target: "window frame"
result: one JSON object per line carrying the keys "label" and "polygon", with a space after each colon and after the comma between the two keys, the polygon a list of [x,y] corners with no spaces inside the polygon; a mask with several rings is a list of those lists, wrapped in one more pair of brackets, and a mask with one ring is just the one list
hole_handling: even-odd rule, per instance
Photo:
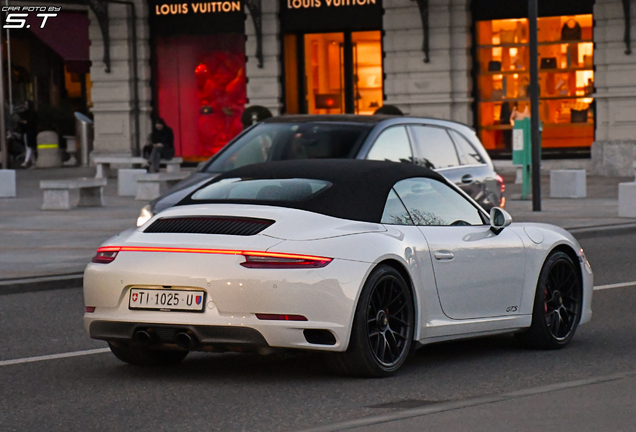
{"label": "window frame", "polygon": [[399,124],[392,124],[378,131],[373,141],[369,146],[362,159],[367,160],[370,153],[376,144],[379,138],[387,131],[392,128],[401,127],[405,129],[408,142],[411,153],[412,161],[411,163],[415,164],[416,158],[416,153],[415,155],[413,140],[409,132],[410,123],[401,123]]}
{"label": "window frame", "polygon": [[[455,169],[462,166],[460,156],[456,145],[449,132],[449,128],[441,125],[435,125],[423,123],[413,123],[408,125],[407,130],[410,140],[414,143],[416,143],[414,128],[421,127],[441,129],[445,132],[449,139],[453,147],[457,160],[457,165],[440,168],[433,168],[434,171],[441,171],[451,169]],[[423,165],[418,161],[423,158],[423,156],[418,145],[416,144],[412,144],[412,147],[414,147],[414,156],[417,152],[417,156],[413,159],[417,160],[416,165],[421,166]]]}
{"label": "window frame", "polygon": [[[395,188],[398,183],[409,180],[428,179],[426,180],[435,181],[447,186],[456,192],[477,210],[477,212],[482,221],[482,225],[454,225],[466,228],[466,226],[479,227],[490,226],[490,217],[488,213],[467,194],[459,187],[451,182],[440,181],[436,179],[428,177],[413,177],[400,180],[393,185],[391,190],[393,190],[407,211],[414,224],[413,226],[423,226],[428,227],[432,226],[443,227],[453,227],[453,225],[419,225],[415,224],[415,220],[408,207]],[[391,225],[394,226],[411,226],[409,225]]]}
{"label": "window frame", "polygon": [[[454,129],[449,129],[448,133],[455,146],[457,154],[460,160],[460,167],[482,167],[489,164],[484,160],[482,153],[477,150],[473,144],[465,135],[458,131]],[[470,164],[461,164],[461,157],[459,149],[459,146],[456,141],[451,131],[459,135],[461,139],[463,139],[480,157],[484,162],[480,163]]]}

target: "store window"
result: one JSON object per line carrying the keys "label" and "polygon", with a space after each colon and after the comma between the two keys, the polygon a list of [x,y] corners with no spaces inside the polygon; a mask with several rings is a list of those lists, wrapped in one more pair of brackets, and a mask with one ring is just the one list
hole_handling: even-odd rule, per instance
{"label": "store window", "polygon": [[[544,17],[538,19],[540,108],[540,118],[543,124],[542,145],[544,149],[567,151],[581,149],[589,149],[594,140],[595,124],[593,108],[594,72],[593,16],[589,13],[580,15]],[[528,19],[519,19],[503,19],[477,22],[477,91],[478,95],[477,120],[479,136],[485,147],[492,154],[511,152],[514,117],[529,115],[529,37]]]}
{"label": "store window", "polygon": [[[371,115],[383,104],[382,48],[380,31],[355,32],[314,33],[301,35],[285,35],[284,43],[285,49],[286,97],[287,113],[330,114],[352,113]],[[299,63],[298,40],[302,41],[300,57],[305,59]],[[304,96],[301,100],[297,99],[300,92]]]}

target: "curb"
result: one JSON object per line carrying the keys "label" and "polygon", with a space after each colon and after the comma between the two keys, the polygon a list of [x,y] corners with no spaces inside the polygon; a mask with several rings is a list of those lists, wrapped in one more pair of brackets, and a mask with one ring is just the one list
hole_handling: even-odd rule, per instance
{"label": "curb", "polygon": [[73,273],[71,274],[41,276],[36,276],[28,278],[10,279],[0,280],[0,295],[41,291],[75,288],[81,288],[83,284],[83,273]]}

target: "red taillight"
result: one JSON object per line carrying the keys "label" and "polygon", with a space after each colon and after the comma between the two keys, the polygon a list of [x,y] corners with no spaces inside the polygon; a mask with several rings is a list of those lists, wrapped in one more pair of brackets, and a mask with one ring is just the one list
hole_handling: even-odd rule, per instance
{"label": "red taillight", "polygon": [[498,173],[495,177],[496,180],[499,184],[501,193],[504,193],[505,191],[505,183],[503,177],[500,175]]}
{"label": "red taillight", "polygon": [[256,313],[256,317],[261,320],[270,320],[293,321],[308,321],[308,319],[301,315],[297,315],[275,314],[262,314]]}
{"label": "red taillight", "polygon": [[118,253],[121,249],[120,247],[99,247],[96,254],[91,261],[94,263],[99,263],[106,264],[112,262],[116,257]]}
{"label": "red taillight", "polygon": [[94,313],[96,308],[97,307],[87,306],[85,308],[85,312],[88,313]]}
{"label": "red taillight", "polygon": [[316,256],[270,252],[217,249],[185,248],[163,247],[131,246],[106,246],[99,248],[92,262],[99,263],[108,263],[113,261],[119,252],[154,252],[177,253],[217,254],[226,255],[243,255],[247,260],[240,265],[249,268],[319,268],[324,267],[332,261],[332,258],[328,258]]}
{"label": "red taillight", "polygon": [[269,253],[247,252],[242,252],[246,259],[241,265],[247,268],[267,268],[271,269],[280,268],[319,268],[324,267],[330,263],[333,259],[321,257],[308,256],[289,254]]}

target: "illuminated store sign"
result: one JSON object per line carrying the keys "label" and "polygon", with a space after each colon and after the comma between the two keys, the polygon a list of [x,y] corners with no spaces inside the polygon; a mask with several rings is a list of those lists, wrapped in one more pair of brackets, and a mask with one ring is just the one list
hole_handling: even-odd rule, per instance
{"label": "illuminated store sign", "polygon": [[170,15],[194,13],[218,13],[241,12],[241,5],[240,1],[224,1],[222,2],[208,2],[186,3],[170,4],[166,3],[160,4],[156,4],[154,9],[155,15]]}
{"label": "illuminated store sign", "polygon": [[383,13],[382,0],[280,0],[281,21],[283,32],[316,32],[350,30],[376,30],[382,28],[382,17]]}
{"label": "illuminated store sign", "polygon": [[309,8],[332,7],[352,6],[356,6],[375,5],[378,0],[287,0],[287,9],[304,9]]}
{"label": "illuminated store sign", "polygon": [[244,28],[245,17],[242,0],[209,1],[193,0],[189,1],[177,0],[150,0],[150,18],[155,34],[164,35],[189,34],[238,33],[244,33]]}

